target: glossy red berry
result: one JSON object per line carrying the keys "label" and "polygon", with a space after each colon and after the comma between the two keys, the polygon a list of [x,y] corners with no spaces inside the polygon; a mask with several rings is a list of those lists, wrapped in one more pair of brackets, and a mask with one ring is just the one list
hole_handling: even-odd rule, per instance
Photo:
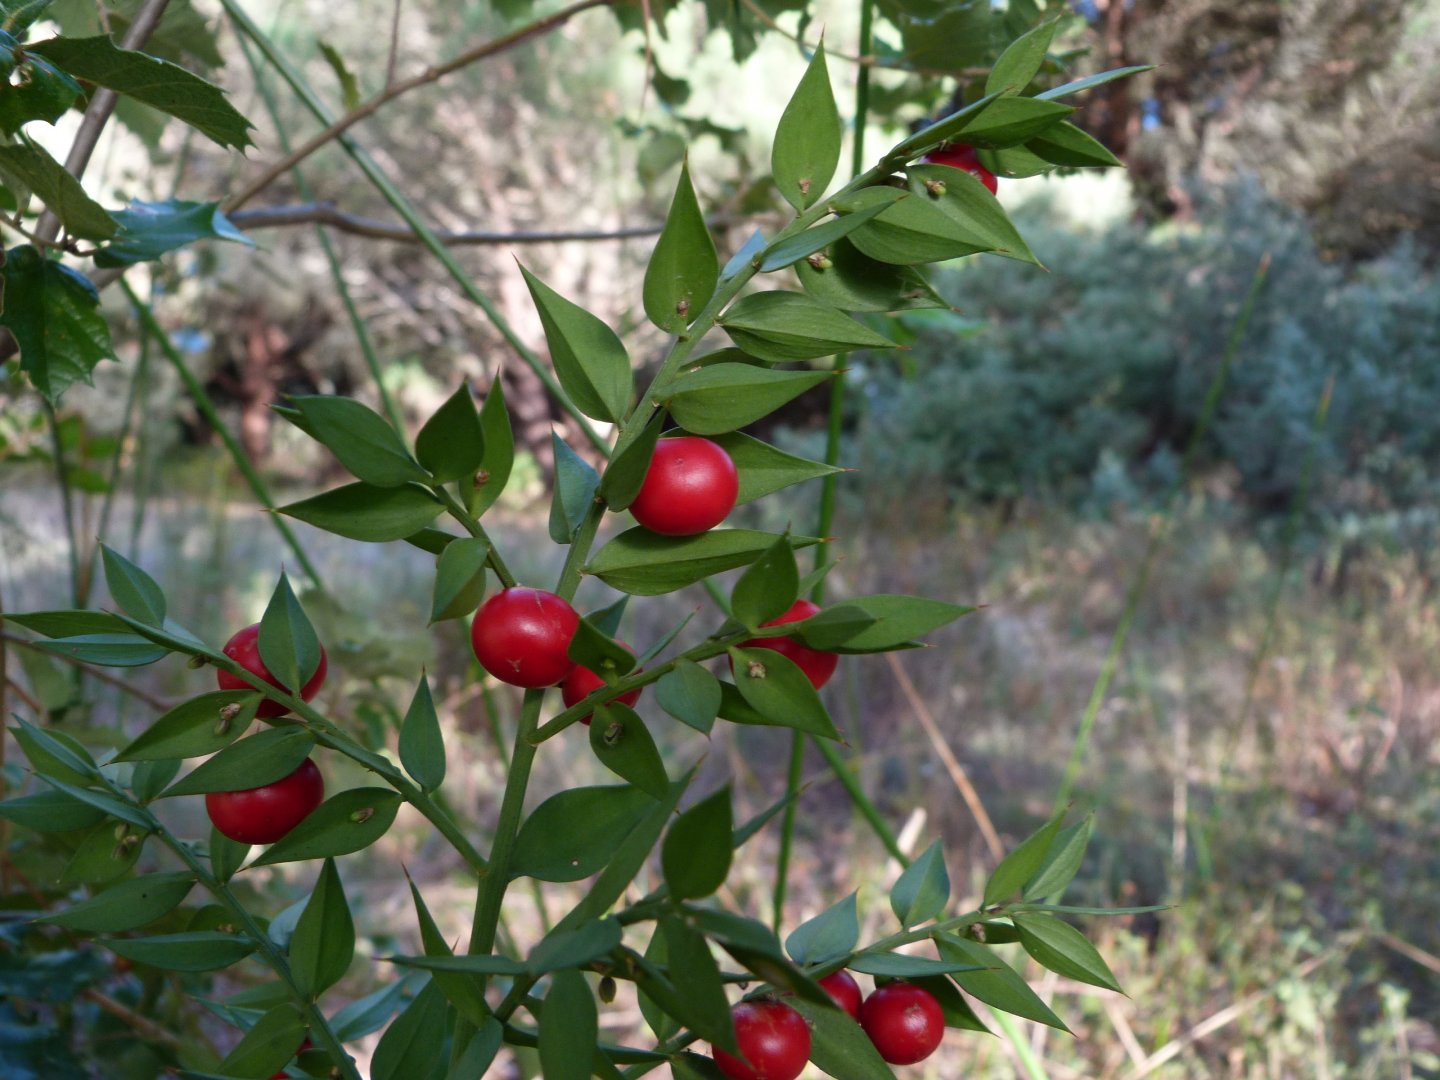
{"label": "glossy red berry", "polygon": [[998,181],[995,175],[980,163],[976,149],[970,145],[956,144],[945,149],[932,151],[925,159],[929,163],[957,168],[973,174],[994,195],[998,189]]}
{"label": "glossy red berry", "polygon": [[695,435],[660,439],[640,491],[628,508],[638,523],[653,532],[670,536],[684,536],[702,533],[719,524],[734,507],[739,491],[738,474],[731,458],[722,447],[710,440]]}
{"label": "glossy red berry", "polygon": [[810,1055],[811,1035],[804,1018],[787,1004],[772,1000],[757,1000],[738,1003],[731,1011],[741,1057],[733,1056],[717,1048],[712,1048],[714,1062],[729,1080],[795,1080],[804,1069]]}
{"label": "glossy red berry", "polygon": [[522,587],[510,587],[493,596],[482,605],[472,624],[471,639],[476,658],[487,672],[503,682],[526,688],[547,687],[560,682],[575,666],[566,654],[579,622],[579,616],[568,602],[552,592]]}
{"label": "glossy red berry", "polygon": [[819,980],[818,985],[825,990],[840,1008],[858,1021],[862,1000],[862,993],[859,984],[847,970],[841,969]]}
{"label": "glossy red berry", "polygon": [[[589,668],[575,665],[566,676],[561,686],[562,697],[566,708],[574,706],[590,694],[606,685],[603,679]],[[637,703],[643,688],[638,688],[621,695],[612,701],[632,707]],[[592,715],[587,715],[581,718],[581,723],[587,725],[591,723]],[[629,651],[633,651],[623,643],[619,643]]]}
{"label": "glossy red berry", "polygon": [[[223,647],[223,653],[240,666],[279,689],[284,689],[278,679],[273,676],[261,658],[258,645],[259,623],[236,632]],[[312,676],[302,687],[299,696],[306,701],[312,700],[323,684],[327,675],[328,659],[322,646],[318,665]],[[252,690],[250,684],[226,671],[216,669],[218,687],[223,690]],[[256,714],[260,718],[274,718],[285,715],[288,711],[287,707],[279,702],[267,699],[260,704]]]}
{"label": "glossy red berry", "polygon": [[[834,674],[839,660],[838,654],[811,648],[789,637],[785,636],[750,640],[742,643],[741,648],[752,649],[769,649],[784,655],[798,666],[817,690],[825,685]],[[798,600],[782,615],[760,625],[766,627],[802,621],[818,613],[821,609],[811,601],[802,598]]]}
{"label": "glossy red berry", "polygon": [[206,794],[206,809],[212,823],[219,832],[231,839],[244,844],[271,844],[282,838],[319,806],[324,796],[324,782],[318,767],[308,757],[292,772],[278,781],[251,789]]}
{"label": "glossy red berry", "polygon": [[907,982],[893,982],[878,988],[862,1003],[859,1022],[881,1056],[887,1063],[903,1065],[918,1063],[931,1055],[939,1045],[944,1035],[944,1016],[940,1005],[935,997],[923,988]]}

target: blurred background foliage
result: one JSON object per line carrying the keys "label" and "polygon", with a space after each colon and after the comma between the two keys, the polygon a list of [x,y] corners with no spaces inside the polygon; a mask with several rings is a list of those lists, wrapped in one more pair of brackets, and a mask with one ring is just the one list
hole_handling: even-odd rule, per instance
{"label": "blurred background foliage", "polygon": [[[1097,812],[1096,840],[1073,902],[1175,905],[1158,918],[1104,925],[1102,947],[1130,998],[1042,983],[1079,1039],[1026,1026],[1028,1058],[1002,1039],[952,1038],[931,1077],[1440,1077],[1440,938],[1433,901],[1440,837],[1440,625],[1434,616],[1440,473],[1440,8],[1434,0],[1077,0],[1055,52],[1077,74],[1141,62],[1157,70],[1095,91],[1075,119],[1125,160],[1127,174],[1002,181],[1000,194],[1050,272],[987,257],[948,269],[936,283],[956,310],[906,314],[885,327],[911,343],[901,358],[854,357],[851,375],[836,595],[897,590],[986,605],[892,678],[877,659],[845,663],[833,697],[873,797],[911,836],[943,835],[956,881],[978,884],[988,861],[980,832],[916,712],[930,713],[1006,838],[1022,837],[1045,815],[1142,560],[1157,555],[1074,795]],[[631,229],[659,223],[684,154],[724,255],[779,216],[765,177],[769,135],[806,58],[794,35],[853,56],[859,8],[846,0],[665,3],[647,40],[638,3],[582,14],[561,29],[391,102],[352,132],[437,228],[459,233]],[[333,145],[305,162],[306,190],[284,177],[234,216],[262,246],[255,252],[202,245],[136,276],[246,451],[282,489],[327,487],[334,468],[267,412],[283,392],[375,394],[313,232],[263,215],[320,207],[396,229],[389,206]],[[64,399],[58,445],[84,536],[102,534],[162,579],[182,620],[216,640],[257,615],[283,553],[174,373],[149,354],[115,291],[105,294],[121,356]],[[329,235],[355,304],[378,347],[386,386],[412,423],[431,412],[460,379],[502,379],[529,447],[500,512],[524,574],[547,568],[542,502],[551,428],[582,441],[484,316],[416,243],[332,228]],[[425,630],[428,557],[304,536],[330,591],[307,601],[343,674],[326,706],[382,741],[398,720],[399,677],[427,664],[462,756],[463,797],[485,821],[501,777],[490,732],[514,717],[506,695],[481,695],[460,633]],[[51,976],[40,981],[12,923],[0,935],[0,1072],[82,1076],[100,1060],[129,1076],[155,1075],[151,1017],[180,1039],[224,1039],[218,1021],[186,1014],[173,986],[106,967],[47,938]],[[221,199],[318,127],[273,77],[257,85],[233,34],[205,0],[174,1],[156,50],[218,80],[259,128],[249,159],[221,154],[133,108],[106,134],[90,184],[100,197]],[[268,0],[250,9],[335,107],[517,24],[550,7],[407,0],[391,58],[392,3]],[[22,390],[12,367],[0,395],[0,598],[7,610],[65,606],[70,584],[52,444],[37,397]],[[463,266],[532,348],[544,340],[511,255],[621,330],[642,364],[665,347],[637,304],[649,236],[600,241],[465,243],[453,248]],[[985,63],[988,0],[881,0],[868,144],[873,151],[952,102],[955,70]],[[854,887],[875,912],[893,867],[817,762],[809,762],[792,896],[796,923]],[[116,741],[144,706],[12,648],[7,669],[58,725]],[[674,745],[759,808],[783,785],[776,744],[751,730]],[[7,823],[6,905],[21,911],[69,856]],[[1269,271],[1216,412],[1188,473],[1181,465],[1257,269],[1268,258]],[[467,895],[412,821],[394,851],[461,911]],[[389,947],[395,883],[356,868],[377,953]],[[776,420],[786,446],[817,451],[825,404],[812,394]],[[197,690],[195,673],[143,670],[134,684],[168,701]],[[736,895],[766,896],[775,841],[761,838]],[[90,0],[58,0],[56,19],[69,34],[94,30]],[[258,902],[284,907],[302,886],[280,872],[256,882]],[[672,613],[648,608],[627,632],[642,644],[659,636]],[[765,512],[803,529],[814,493]],[[853,101],[854,63],[831,60],[839,100]],[[594,766],[587,758],[537,778],[539,792]],[[67,117],[43,141],[62,148],[75,128]],[[5,782],[27,784],[12,756]],[[639,1017],[612,1013],[617,1035]]]}

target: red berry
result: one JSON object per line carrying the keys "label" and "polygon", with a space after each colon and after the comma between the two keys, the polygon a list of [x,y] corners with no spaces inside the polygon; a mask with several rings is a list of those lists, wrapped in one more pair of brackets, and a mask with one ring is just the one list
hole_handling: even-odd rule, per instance
{"label": "red berry", "polygon": [[841,969],[819,980],[818,985],[827,992],[837,1005],[854,1019],[859,1020],[862,997],[861,989],[854,977],[846,970]]}
{"label": "red berry", "polygon": [[790,1006],[774,1000],[758,1000],[738,1003],[731,1011],[741,1056],[737,1058],[712,1046],[713,1059],[722,1073],[730,1080],[795,1080],[805,1068],[811,1050],[811,1034],[804,1018]]}
{"label": "red berry", "polygon": [[922,987],[903,982],[893,982],[878,988],[862,1003],[860,1015],[860,1023],[881,1056],[887,1063],[904,1065],[917,1063],[928,1057],[940,1045],[944,1032],[944,1016],[940,1005],[935,997]]}
{"label": "red berry", "polygon": [[721,446],[707,439],[695,435],[660,439],[641,488],[629,508],[636,521],[650,531],[669,536],[687,536],[705,532],[721,522],[734,507],[739,491],[738,474],[731,458]]}
{"label": "red berry", "polygon": [[[835,672],[839,658],[838,654],[809,648],[789,636],[758,639],[752,639],[741,644],[741,649],[772,649],[794,662],[805,674],[817,691],[828,682]],[[765,627],[806,620],[822,610],[810,600],[798,599],[783,615],[760,624]]]}
{"label": "red berry", "polygon": [[[223,647],[223,653],[240,666],[278,689],[284,689],[278,679],[272,675],[261,658],[258,646],[259,623],[236,632]],[[328,663],[325,651],[322,646],[318,667],[300,691],[299,696],[306,701],[312,700],[323,684],[327,675]],[[217,685],[223,690],[253,690],[250,684],[226,671],[216,669]],[[290,710],[279,702],[267,699],[260,704],[256,714],[260,718],[276,718],[284,715]]]}
{"label": "red berry", "polygon": [[314,762],[307,758],[291,773],[273,783],[250,789],[206,794],[206,809],[212,823],[219,832],[231,839],[244,844],[271,844],[282,838],[319,806],[324,796],[323,777]]}
{"label": "red berry", "polygon": [[566,654],[580,617],[568,602],[552,592],[522,587],[510,587],[493,596],[482,605],[472,624],[471,639],[476,658],[487,672],[503,682],[527,688],[547,687],[560,682],[574,666]]}
{"label": "red berry", "polygon": [[[590,694],[606,685],[603,679],[590,669],[576,664],[566,676],[561,686],[562,697],[566,708],[574,706]],[[636,704],[644,688],[638,688],[621,695],[611,701],[632,707]],[[581,723],[587,725],[591,723],[592,715],[587,715],[581,718]],[[622,641],[621,646],[634,653]]]}
{"label": "red berry", "polygon": [[995,175],[980,163],[976,149],[970,145],[956,144],[945,149],[932,151],[925,159],[929,163],[957,168],[972,174],[994,195],[998,189],[998,181]]}

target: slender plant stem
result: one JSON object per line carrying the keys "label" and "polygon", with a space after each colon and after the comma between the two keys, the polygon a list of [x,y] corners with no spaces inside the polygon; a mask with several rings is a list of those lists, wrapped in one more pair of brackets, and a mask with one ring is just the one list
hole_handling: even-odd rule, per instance
{"label": "slender plant stem", "polygon": [[487,546],[487,563],[496,574],[502,585],[507,588],[515,586],[517,581],[496,546],[479,520],[444,486],[437,486],[431,489],[441,500],[452,517],[462,524],[472,536],[485,542]]}
{"label": "slender plant stem", "polygon": [[263,479],[223,422],[203,386],[190,370],[150,309],[123,278],[119,284],[137,315],[143,331],[154,340],[185,386],[197,408],[220,437],[235,465],[247,482],[256,498],[270,513],[270,517],[277,530],[296,557],[301,568],[315,587],[324,589],[318,572],[284,519],[274,512],[276,506]]}
{"label": "slender plant stem", "polygon": [[72,601],[76,608],[83,607],[79,545],[75,521],[74,497],[64,456],[64,450],[58,417],[51,402],[45,398],[43,405],[50,434],[58,485],[60,490],[62,514],[66,538],[68,563],[70,572]]}

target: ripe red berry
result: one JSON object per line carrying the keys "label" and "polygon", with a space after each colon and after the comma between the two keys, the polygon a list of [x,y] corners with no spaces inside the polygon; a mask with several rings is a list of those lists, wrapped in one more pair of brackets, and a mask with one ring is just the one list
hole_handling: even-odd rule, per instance
{"label": "ripe red berry", "polygon": [[995,175],[980,163],[976,149],[970,145],[956,144],[945,149],[932,151],[925,159],[929,163],[957,168],[972,174],[994,195],[998,189],[998,181]]}
{"label": "ripe red berry", "polygon": [[487,672],[503,682],[526,688],[546,687],[560,682],[574,666],[566,654],[579,622],[579,616],[568,602],[552,592],[522,587],[510,587],[493,596],[482,605],[472,624],[471,639],[476,658]]}
{"label": "ripe red berry", "polygon": [[[606,685],[603,679],[590,669],[576,664],[566,676],[561,686],[562,697],[566,708],[574,706],[590,694]],[[638,688],[611,700],[632,707],[636,704],[644,688]],[[581,718],[581,723],[587,725],[591,723],[592,715],[587,715]],[[621,645],[628,651],[632,651],[622,641]]]}
{"label": "ripe red berry", "polygon": [[[259,623],[236,632],[223,647],[223,653],[240,666],[278,689],[284,689],[278,679],[272,675],[261,658],[258,645]],[[322,646],[318,667],[300,691],[299,696],[306,701],[312,700],[324,683],[328,668],[327,656]],[[254,689],[242,679],[218,668],[216,672],[218,686],[223,690],[249,690]],[[256,714],[260,718],[274,718],[285,715],[288,711],[287,707],[279,702],[268,699],[261,702]]]}
{"label": "ripe red berry", "polygon": [[292,772],[278,781],[251,789],[206,794],[206,809],[212,823],[219,832],[231,839],[244,844],[271,844],[282,838],[319,806],[324,796],[323,777],[314,762],[307,758]]}
{"label": "ripe red berry", "polygon": [[818,985],[827,992],[837,1005],[854,1019],[858,1020],[862,1001],[862,994],[859,984],[847,970],[841,969],[819,980]]}
{"label": "ripe red berry", "polygon": [[922,987],[903,982],[893,982],[878,988],[862,1003],[860,1015],[861,1025],[883,1059],[890,1064],[913,1064],[925,1059],[940,1045],[944,1032],[944,1016],[940,1005],[935,997]]}
{"label": "ripe red berry", "polygon": [[790,1006],[774,1000],[757,1000],[738,1003],[731,1011],[741,1057],[736,1057],[712,1046],[714,1062],[729,1080],[795,1080],[805,1068],[811,1050],[811,1034],[804,1018]]}
{"label": "ripe red berry", "polygon": [[[785,636],[750,640],[742,643],[741,648],[750,649],[770,649],[784,655],[798,666],[817,690],[825,685],[833,675],[838,664],[839,656],[835,653],[813,649],[789,637]],[[821,609],[811,601],[802,598],[797,600],[783,615],[760,624],[766,627],[802,621],[818,613]]]}
{"label": "ripe red berry", "polygon": [[628,508],[638,523],[653,532],[670,536],[687,536],[705,532],[721,522],[734,507],[739,491],[738,474],[731,458],[723,448],[710,440],[695,435],[660,439],[640,491]]}

